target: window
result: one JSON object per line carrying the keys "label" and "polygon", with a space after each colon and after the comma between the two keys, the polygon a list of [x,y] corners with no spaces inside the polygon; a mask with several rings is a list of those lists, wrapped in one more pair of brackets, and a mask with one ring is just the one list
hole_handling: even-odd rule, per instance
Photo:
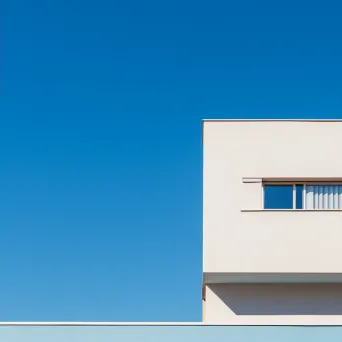
{"label": "window", "polygon": [[267,183],[263,185],[264,191],[264,209],[296,209],[319,210],[342,210],[342,184],[326,183],[305,183],[297,184],[281,183],[275,184],[277,183],[267,184]]}
{"label": "window", "polygon": [[264,209],[293,209],[293,185],[264,185]]}
{"label": "window", "polygon": [[306,185],[306,209],[342,209],[342,185],[326,185],[320,184],[322,185]]}

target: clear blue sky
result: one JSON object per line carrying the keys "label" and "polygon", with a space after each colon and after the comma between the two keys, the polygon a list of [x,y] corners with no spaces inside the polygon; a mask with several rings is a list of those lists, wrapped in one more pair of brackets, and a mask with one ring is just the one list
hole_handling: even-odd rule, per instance
{"label": "clear blue sky", "polygon": [[202,175],[201,118],[342,118],[342,8],[339,2],[295,1],[160,1],[14,0],[3,3],[1,19],[1,50],[0,201],[0,320],[17,321],[192,321],[201,319],[201,287]]}

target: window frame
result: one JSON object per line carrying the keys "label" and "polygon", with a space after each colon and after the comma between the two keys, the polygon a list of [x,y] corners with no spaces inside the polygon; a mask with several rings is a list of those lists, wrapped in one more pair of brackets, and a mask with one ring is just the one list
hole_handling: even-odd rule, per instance
{"label": "window frame", "polygon": [[[336,185],[342,186],[342,181],[302,181],[304,180],[298,181],[262,181],[262,210],[271,210],[269,211],[276,210],[294,210],[303,211],[301,210],[318,211],[324,210],[335,211],[342,210],[342,209],[306,209],[306,186],[309,185],[323,186]],[[292,209],[281,208],[277,209],[265,209],[265,186],[269,185],[279,185],[277,186],[286,185],[292,185],[293,189]],[[303,185],[302,192],[302,209],[296,208],[297,192],[296,185]]]}

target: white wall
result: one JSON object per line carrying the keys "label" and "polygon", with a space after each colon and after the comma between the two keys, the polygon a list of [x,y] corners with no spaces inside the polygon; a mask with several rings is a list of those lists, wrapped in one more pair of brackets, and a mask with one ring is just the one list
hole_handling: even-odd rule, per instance
{"label": "white wall", "polygon": [[303,327],[259,326],[210,326],[195,324],[187,324],[183,325],[178,323],[168,324],[163,323],[159,324],[148,323],[138,326],[134,323],[124,326],[119,323],[115,324],[107,323],[109,326],[94,326],[94,324],[79,326],[75,323],[69,327],[62,324],[60,326],[38,325],[34,326],[16,325],[0,326],[0,340],[6,342],[109,342],[135,342],[139,341],[158,342],[172,342],[176,341],[189,342],[206,342],[210,341],[221,342],[295,342],[323,342],[327,341],[332,342],[340,342],[342,339],[342,326],[328,327]]}
{"label": "white wall", "polygon": [[342,143],[342,122],[258,121],[206,121],[204,125],[204,207],[203,262],[204,272],[314,272],[342,272],[342,212],[270,211],[252,211],[261,209],[261,184],[241,182],[244,177],[265,178],[342,178],[342,157],[339,153]]}

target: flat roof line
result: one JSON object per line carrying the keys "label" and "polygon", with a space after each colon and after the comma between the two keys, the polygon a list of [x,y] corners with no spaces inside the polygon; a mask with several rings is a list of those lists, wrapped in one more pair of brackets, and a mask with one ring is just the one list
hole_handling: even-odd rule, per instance
{"label": "flat roof line", "polygon": [[342,315],[313,315],[277,316],[251,316],[239,317],[239,316],[224,321],[216,322],[137,322],[1,322],[0,327],[9,326],[24,327],[24,326],[47,327],[79,327],[83,326],[88,327],[104,327],[125,326],[129,327],[138,326],[149,326],[153,327],[160,326],[189,326],[200,326],[204,327],[213,326],[287,326],[338,326],[342,327]]}
{"label": "flat roof line", "polygon": [[205,325],[203,322],[0,322],[0,326],[198,326]]}

